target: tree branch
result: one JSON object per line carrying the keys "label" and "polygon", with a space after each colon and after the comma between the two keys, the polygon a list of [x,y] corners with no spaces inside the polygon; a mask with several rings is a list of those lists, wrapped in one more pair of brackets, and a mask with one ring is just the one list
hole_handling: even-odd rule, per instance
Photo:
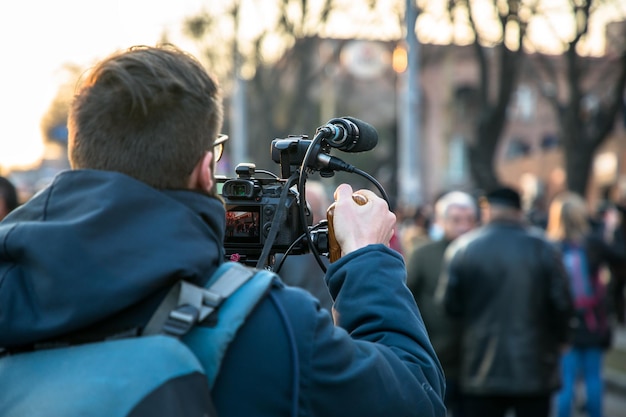
{"label": "tree branch", "polygon": [[608,108],[606,112],[606,117],[604,117],[598,129],[597,137],[593,141],[598,143],[595,145],[600,145],[604,138],[610,133],[614,126],[616,117],[619,111],[624,105],[623,99],[626,86],[626,50],[623,51],[619,61],[620,61],[621,71],[615,84],[612,90],[613,93],[609,101]]}
{"label": "tree branch", "polygon": [[489,91],[488,87],[489,73],[489,69],[484,49],[480,43],[480,39],[470,2],[466,0],[465,2],[468,13],[468,20],[471,28],[475,36],[473,46],[479,66],[480,81],[479,82],[479,95],[482,106],[487,107],[489,103]]}

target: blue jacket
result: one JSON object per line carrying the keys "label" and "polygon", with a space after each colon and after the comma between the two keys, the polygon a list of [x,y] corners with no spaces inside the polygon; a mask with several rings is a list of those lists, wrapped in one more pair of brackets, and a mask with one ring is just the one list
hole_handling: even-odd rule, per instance
{"label": "blue jacket", "polygon": [[[122,333],[142,325],[170,286],[180,278],[201,284],[223,262],[224,208],[219,200],[191,191],[159,191],[119,173],[86,170],[60,173],[51,185],[0,222],[0,346],[16,348],[56,340],[84,341],[102,334]],[[443,374],[410,291],[405,287],[406,270],[401,256],[382,245],[372,245],[352,253],[331,265],[325,278],[334,301],[334,319],[328,311],[320,308],[317,300],[303,290],[277,284],[249,317],[227,352],[213,389],[214,402],[220,416],[287,416],[292,415],[343,416],[444,416],[443,396],[444,386]]]}

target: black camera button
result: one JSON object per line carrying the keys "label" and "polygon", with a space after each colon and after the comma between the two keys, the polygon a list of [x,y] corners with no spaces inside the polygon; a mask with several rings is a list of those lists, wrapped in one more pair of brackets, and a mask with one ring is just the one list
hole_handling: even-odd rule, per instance
{"label": "black camera button", "polygon": [[275,206],[271,205],[267,205],[263,207],[264,215],[267,217],[265,218],[271,219],[273,216],[275,212]]}

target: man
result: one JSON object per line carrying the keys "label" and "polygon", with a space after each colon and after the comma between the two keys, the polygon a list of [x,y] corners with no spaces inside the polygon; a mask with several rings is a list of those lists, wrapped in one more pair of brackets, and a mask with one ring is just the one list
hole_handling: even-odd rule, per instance
{"label": "man", "polygon": [[[610,201],[604,201],[599,206],[596,212],[595,220],[592,224],[595,233],[608,243],[623,251],[626,244],[626,223],[623,219],[626,208]],[[626,260],[620,259],[608,264],[608,269],[610,273],[607,290],[608,296],[608,305],[618,324],[622,326],[626,325]]]}
{"label": "man", "polygon": [[[224,261],[225,208],[216,193],[214,141],[222,125],[222,107],[219,87],[194,58],[173,47],[135,47],[105,59],[94,68],[76,94],[68,117],[70,170],[59,174],[52,183],[0,225],[0,346],[20,350],[34,345],[94,340],[142,327],[171,286],[182,279],[201,285]],[[443,416],[443,375],[413,299],[404,283],[406,271],[401,257],[387,247],[396,220],[384,201],[368,190],[357,191],[369,200],[363,207],[353,202],[351,186],[343,184],[336,189],[336,234],[343,251],[342,257],[330,267],[325,280],[335,301],[338,323],[304,290],[276,284],[246,320],[227,351],[211,393],[219,416]]]}
{"label": "man", "polygon": [[448,250],[443,271],[445,309],[449,314],[462,319],[462,354],[461,385],[464,395],[465,410],[469,417],[503,417],[510,409],[514,409],[516,417],[547,417],[550,413],[551,394],[560,387],[559,370],[560,351],[568,341],[573,310],[566,274],[556,249],[543,237],[523,224],[520,196],[515,189],[504,187],[488,193],[483,203],[483,226],[457,239]]}
{"label": "man", "polygon": [[452,191],[439,198],[435,205],[435,221],[441,228],[444,235],[442,239],[417,247],[409,258],[407,268],[407,283],[414,296],[421,313],[432,343],[443,367],[447,383],[446,387],[445,402],[450,414],[455,417],[462,417],[462,400],[458,387],[458,379],[460,364],[459,327],[457,321],[450,318],[446,315],[441,303],[435,300],[435,293],[438,287],[444,253],[450,242],[474,228],[477,221],[477,208],[474,198],[469,194],[458,191]]}
{"label": "man", "polygon": [[13,210],[18,207],[18,197],[16,188],[10,180],[4,177],[0,177],[0,220],[7,216]]}

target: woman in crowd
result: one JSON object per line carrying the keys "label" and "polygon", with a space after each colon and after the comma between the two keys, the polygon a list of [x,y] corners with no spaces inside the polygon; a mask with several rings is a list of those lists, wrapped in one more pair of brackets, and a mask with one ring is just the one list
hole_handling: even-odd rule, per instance
{"label": "woman in crowd", "polygon": [[572,412],[577,378],[582,376],[586,390],[586,409],[591,417],[602,417],[603,384],[601,375],[604,352],[609,348],[611,341],[611,330],[606,301],[606,282],[601,278],[603,267],[623,259],[625,250],[611,243],[602,235],[591,231],[590,219],[586,204],[583,198],[575,193],[565,192],[555,198],[550,207],[547,228],[547,235],[561,250],[564,265],[568,272],[572,294],[577,312],[577,322],[571,345],[562,357],[562,372],[563,386],[557,397],[558,417],[569,417]]}

